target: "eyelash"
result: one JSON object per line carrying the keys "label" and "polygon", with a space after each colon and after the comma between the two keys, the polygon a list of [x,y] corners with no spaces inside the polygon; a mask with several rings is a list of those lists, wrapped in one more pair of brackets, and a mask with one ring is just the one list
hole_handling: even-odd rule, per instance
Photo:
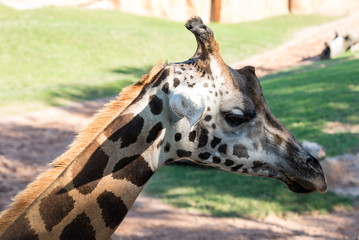
{"label": "eyelash", "polygon": [[232,127],[237,127],[242,124],[248,121],[248,119],[243,115],[236,114],[232,113],[225,113],[224,116],[225,119],[228,124]]}

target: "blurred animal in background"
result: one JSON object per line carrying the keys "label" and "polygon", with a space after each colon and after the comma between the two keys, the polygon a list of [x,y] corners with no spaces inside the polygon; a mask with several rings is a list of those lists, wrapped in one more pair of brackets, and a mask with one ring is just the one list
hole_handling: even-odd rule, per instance
{"label": "blurred animal in background", "polygon": [[359,50],[359,37],[354,35],[350,33],[345,34],[347,35],[342,35],[336,31],[335,35],[336,34],[334,39],[330,42],[325,42],[325,47],[321,54],[320,55],[320,59],[329,59],[334,58],[340,55],[349,50],[351,51],[355,51]]}

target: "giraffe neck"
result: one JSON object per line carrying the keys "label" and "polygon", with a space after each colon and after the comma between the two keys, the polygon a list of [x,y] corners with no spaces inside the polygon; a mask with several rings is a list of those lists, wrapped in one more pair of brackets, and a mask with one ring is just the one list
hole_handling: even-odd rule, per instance
{"label": "giraffe neck", "polygon": [[169,122],[162,119],[169,119],[168,115],[163,109],[167,101],[162,100],[166,97],[154,88],[149,88],[148,91],[144,91],[116,118],[78,155],[64,171],[4,232],[1,239],[14,239],[14,236],[27,236],[31,239],[108,239],[113,233],[121,222],[146,183],[153,174],[166,161],[166,144],[161,144],[165,141],[164,136]]}

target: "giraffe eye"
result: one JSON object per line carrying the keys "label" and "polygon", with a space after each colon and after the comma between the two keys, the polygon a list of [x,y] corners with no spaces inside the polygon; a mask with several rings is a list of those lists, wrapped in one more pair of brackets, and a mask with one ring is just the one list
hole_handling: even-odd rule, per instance
{"label": "giraffe eye", "polygon": [[233,127],[236,127],[247,121],[247,119],[244,115],[240,114],[228,113],[225,114],[225,119],[228,124]]}

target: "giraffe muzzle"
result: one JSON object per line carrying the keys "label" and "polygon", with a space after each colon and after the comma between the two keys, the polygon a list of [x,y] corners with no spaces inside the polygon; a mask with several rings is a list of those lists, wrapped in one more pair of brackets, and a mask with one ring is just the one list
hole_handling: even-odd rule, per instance
{"label": "giraffe muzzle", "polygon": [[323,170],[318,160],[311,156],[310,155],[302,166],[301,171],[300,169],[301,174],[295,172],[289,173],[286,171],[280,171],[281,178],[280,180],[286,184],[291,191],[298,193],[308,193],[316,191],[323,193],[327,192],[328,187],[326,178]]}
{"label": "giraffe muzzle", "polygon": [[289,177],[286,182],[285,182],[290,190],[297,193],[308,193],[312,192],[317,191],[321,193],[326,193],[327,191],[327,187],[326,178],[321,179],[314,182],[303,179],[297,178],[291,178]]}

